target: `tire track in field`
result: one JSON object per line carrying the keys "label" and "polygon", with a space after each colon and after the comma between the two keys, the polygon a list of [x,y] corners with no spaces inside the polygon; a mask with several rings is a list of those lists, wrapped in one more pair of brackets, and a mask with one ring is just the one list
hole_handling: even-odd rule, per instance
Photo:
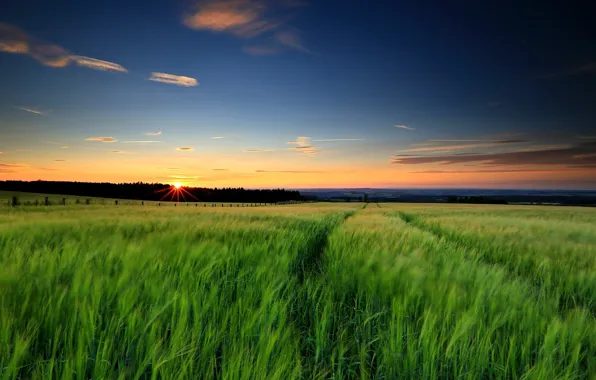
{"label": "tire track in field", "polygon": [[301,362],[304,373],[303,378],[306,379],[327,377],[323,373],[318,373],[314,362],[315,354],[312,348],[312,338],[316,332],[316,326],[314,317],[321,293],[320,278],[325,272],[323,261],[329,242],[330,236],[359,211],[364,209],[366,205],[357,210],[346,212],[334,222],[330,222],[322,228],[315,230],[302,252],[299,253],[291,268],[291,276],[296,279],[296,286],[292,286],[288,293],[288,299],[291,307],[290,314],[291,322],[299,333],[299,345]]}
{"label": "tire track in field", "polygon": [[[465,251],[474,250],[480,261],[506,270],[512,277],[529,284],[535,288],[540,295],[546,290],[552,296],[557,297],[559,313],[564,313],[578,307],[583,308],[596,318],[596,304],[589,287],[583,288],[575,283],[557,283],[543,277],[540,271],[540,267],[534,264],[529,268],[526,264],[524,268],[516,267],[514,262],[496,254],[497,248],[486,247],[480,244],[470,244],[469,239],[463,239],[464,235],[453,232],[446,231],[439,225],[433,225],[425,222],[416,215],[400,211],[396,211],[399,218],[409,225],[433,235],[445,243]],[[550,276],[556,281],[566,277],[566,273],[557,273],[554,268]],[[467,245],[461,241],[468,241]]]}

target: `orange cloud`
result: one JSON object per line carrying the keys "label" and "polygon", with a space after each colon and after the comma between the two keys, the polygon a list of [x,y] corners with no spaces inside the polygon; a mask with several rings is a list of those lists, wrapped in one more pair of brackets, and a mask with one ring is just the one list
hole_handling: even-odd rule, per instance
{"label": "orange cloud", "polygon": [[193,151],[193,148],[191,147],[180,147],[175,149],[178,151],[185,151],[183,152],[189,151]]}
{"label": "orange cloud", "polygon": [[311,138],[309,137],[303,136],[299,136],[295,141],[291,141],[287,142],[287,144],[298,145],[295,147],[291,149],[294,150],[303,154],[308,155],[314,155],[318,154],[318,151],[316,147],[311,145],[310,142]]}
{"label": "orange cloud", "polygon": [[162,83],[172,84],[185,87],[191,87],[199,85],[198,81],[194,78],[189,77],[170,74],[165,73],[153,72],[149,80]]}
{"label": "orange cloud", "polygon": [[248,30],[253,34],[259,31],[259,27],[265,21],[261,20],[264,6],[257,1],[243,0],[220,0],[218,1],[209,1],[199,4],[197,13],[187,15],[183,18],[183,22],[187,27],[198,30],[210,30],[218,32],[226,31],[240,35]]}
{"label": "orange cloud", "polygon": [[109,136],[110,137],[90,137],[84,140],[87,141],[96,141],[106,143],[113,143],[117,141],[113,137]]}

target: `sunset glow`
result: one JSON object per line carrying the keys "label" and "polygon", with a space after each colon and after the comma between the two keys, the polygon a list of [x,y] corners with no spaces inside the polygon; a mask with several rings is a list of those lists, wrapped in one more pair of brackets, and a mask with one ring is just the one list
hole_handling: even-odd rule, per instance
{"label": "sunset glow", "polygon": [[[127,12],[115,2],[102,3],[97,23],[83,29],[78,21],[87,16],[83,8],[68,3],[39,2],[35,14],[63,15],[61,20],[23,16],[18,2],[5,8],[0,26],[0,94],[0,179],[174,183],[174,187],[310,188],[377,187],[387,188],[454,187],[499,188],[596,188],[596,114],[594,110],[596,67],[589,38],[577,31],[593,27],[575,20],[565,34],[574,44],[555,38],[551,45],[536,36],[548,35],[547,25],[560,23],[560,13],[545,13],[538,17],[523,8],[511,13],[504,8],[481,12],[482,5],[468,9],[451,35],[443,32],[453,26],[441,17],[455,11],[442,2],[427,20],[424,9],[414,3],[386,2],[373,12],[353,12],[340,3],[248,0],[224,2],[208,0],[177,7],[166,2],[141,12]],[[515,36],[528,36],[524,44],[534,48],[516,51],[519,42]],[[115,42],[108,29],[122,31]],[[487,13],[500,25],[482,21]],[[327,33],[348,27],[344,34]],[[108,17],[123,11],[122,17]]]}

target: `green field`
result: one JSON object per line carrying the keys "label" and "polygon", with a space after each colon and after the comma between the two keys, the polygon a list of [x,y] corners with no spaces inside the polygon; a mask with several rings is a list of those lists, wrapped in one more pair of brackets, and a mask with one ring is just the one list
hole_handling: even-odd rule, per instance
{"label": "green field", "polygon": [[188,378],[263,379],[596,379],[596,209],[550,207],[335,203],[322,203],[254,208],[167,208],[131,206],[0,207],[0,378],[71,379],[184,379]]}

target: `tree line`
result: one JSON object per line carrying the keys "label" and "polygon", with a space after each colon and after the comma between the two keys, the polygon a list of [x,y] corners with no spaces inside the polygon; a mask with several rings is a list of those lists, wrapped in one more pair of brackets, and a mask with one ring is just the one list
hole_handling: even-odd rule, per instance
{"label": "tree line", "polygon": [[[172,186],[168,184],[139,182],[131,183],[107,183],[52,181],[0,181],[0,190],[7,191],[53,194],[107,198],[160,201],[161,200],[176,200],[171,194],[166,197]],[[273,189],[216,188],[183,187],[184,191],[180,192],[180,201],[221,202],[268,203],[274,203],[303,200],[300,194],[297,190]]]}

